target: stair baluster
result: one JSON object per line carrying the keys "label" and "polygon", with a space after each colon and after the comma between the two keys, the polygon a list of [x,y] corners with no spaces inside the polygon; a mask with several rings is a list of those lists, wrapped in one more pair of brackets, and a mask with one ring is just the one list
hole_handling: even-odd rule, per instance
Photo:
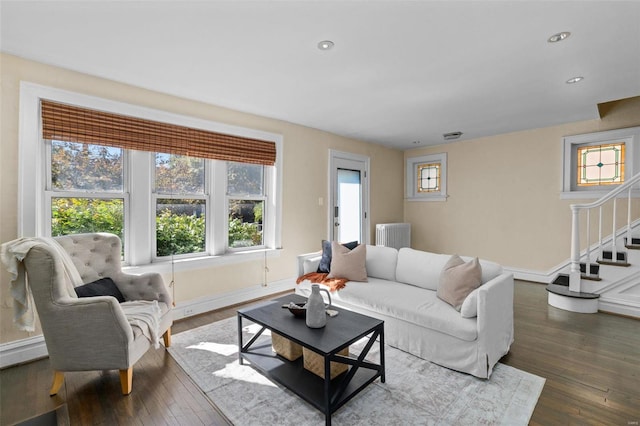
{"label": "stair baluster", "polygon": [[599,209],[599,243],[598,252],[601,254],[603,251],[603,245],[602,226],[602,216],[603,218],[602,210],[602,206],[600,206]]}
{"label": "stair baluster", "polygon": [[632,245],[631,222],[631,210],[632,201],[631,194],[632,192],[630,187],[628,191],[628,196],[627,207],[628,205],[627,214],[627,233],[626,231],[627,241],[628,245]]}
{"label": "stair baluster", "polygon": [[586,233],[586,241],[587,245],[586,252],[586,260],[585,271],[586,275],[590,276],[591,274],[591,263],[590,236],[590,212],[589,208],[586,212],[586,222],[587,226]]}
{"label": "stair baluster", "polygon": [[617,229],[616,223],[617,221],[616,215],[617,205],[617,198],[613,197],[613,203],[612,232],[611,248],[612,254],[612,262],[616,262],[618,258],[617,253],[616,235]]}

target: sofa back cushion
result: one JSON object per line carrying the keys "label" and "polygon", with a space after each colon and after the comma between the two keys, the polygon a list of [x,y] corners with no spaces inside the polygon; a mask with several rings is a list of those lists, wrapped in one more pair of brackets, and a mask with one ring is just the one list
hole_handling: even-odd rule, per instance
{"label": "sofa back cushion", "polygon": [[437,291],[440,275],[443,268],[451,256],[427,252],[404,247],[399,250],[396,272],[396,281],[420,287],[431,290]]}
{"label": "sofa back cushion", "polygon": [[[421,287],[427,289],[437,291],[440,275],[443,268],[452,255],[445,254],[439,254],[407,248],[401,248],[398,253],[398,258],[396,272],[396,281]],[[482,272],[482,285],[503,273],[503,268],[498,264],[484,260],[480,260]],[[474,258],[465,256],[460,256],[467,263]]]}
{"label": "sofa back cushion", "polygon": [[367,245],[366,252],[366,265],[367,275],[370,277],[383,279],[391,281],[396,281],[396,271],[398,255],[398,250],[392,247],[377,246]]}

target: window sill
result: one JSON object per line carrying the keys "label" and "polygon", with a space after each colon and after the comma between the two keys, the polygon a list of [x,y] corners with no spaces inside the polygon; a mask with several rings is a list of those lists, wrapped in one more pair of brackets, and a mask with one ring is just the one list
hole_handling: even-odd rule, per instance
{"label": "window sill", "polygon": [[432,195],[434,196],[422,197],[408,197],[404,200],[414,202],[425,202],[442,201],[446,201],[448,197],[447,195]]}
{"label": "window sill", "polygon": [[[599,190],[595,191],[565,191],[560,193],[560,200],[569,200],[592,199],[597,200],[608,194],[611,191],[603,190]],[[640,190],[631,190],[631,198],[640,198]],[[615,198],[628,198],[628,192],[624,191]]]}
{"label": "window sill", "polygon": [[263,259],[266,257],[271,258],[279,257],[282,249],[264,249],[245,251],[230,252],[222,255],[210,256],[205,256],[189,258],[177,259],[173,261],[173,267],[171,261],[160,261],[142,265],[128,266],[123,266],[123,272],[133,274],[141,274],[149,272],[167,273],[185,271],[200,269],[217,266],[234,264]]}

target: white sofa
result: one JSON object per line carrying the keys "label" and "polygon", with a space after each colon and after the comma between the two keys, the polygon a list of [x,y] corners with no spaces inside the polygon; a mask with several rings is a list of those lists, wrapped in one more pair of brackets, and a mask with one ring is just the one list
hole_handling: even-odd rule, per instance
{"label": "white sofa", "polygon": [[[466,298],[461,312],[471,317],[477,309],[477,316],[467,318],[436,296],[441,270],[451,256],[404,248],[398,250],[389,247],[366,246],[366,268],[369,282],[348,281],[345,288],[330,294],[334,305],[385,320],[385,342],[389,345],[446,367],[482,378],[489,378],[494,366],[508,351],[514,339],[513,324],[513,299],[514,283],[512,274],[503,272],[502,267],[496,263],[480,260],[482,271],[482,285]],[[316,271],[322,253],[312,253],[298,256],[298,276]],[[304,281],[296,286],[295,292],[306,297],[310,294],[312,282]]]}

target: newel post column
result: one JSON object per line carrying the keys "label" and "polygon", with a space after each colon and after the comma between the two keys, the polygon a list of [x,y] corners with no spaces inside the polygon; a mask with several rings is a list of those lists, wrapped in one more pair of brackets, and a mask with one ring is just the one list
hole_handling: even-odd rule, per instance
{"label": "newel post column", "polygon": [[572,214],[571,246],[571,266],[569,280],[569,290],[575,292],[580,292],[581,290],[580,256],[579,215],[579,209],[573,205],[571,206]]}

